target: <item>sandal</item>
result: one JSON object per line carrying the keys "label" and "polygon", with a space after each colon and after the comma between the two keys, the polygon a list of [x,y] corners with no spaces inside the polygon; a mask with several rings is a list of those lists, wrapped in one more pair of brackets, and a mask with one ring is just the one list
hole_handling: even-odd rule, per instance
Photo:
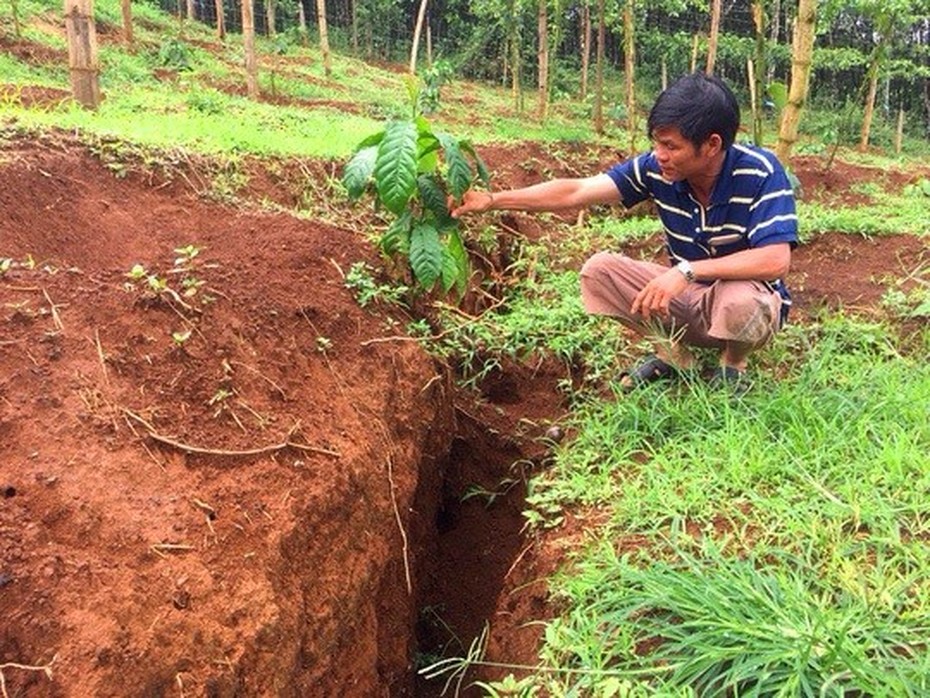
{"label": "sandal", "polygon": [[[678,375],[677,369],[653,354],[649,354],[639,364],[621,374],[621,385],[624,390],[630,390],[662,380],[674,378]],[[628,384],[624,385],[622,378],[629,378]]]}
{"label": "sandal", "polygon": [[709,383],[712,388],[718,389],[725,388],[735,395],[740,396],[744,395],[751,387],[751,382],[746,376],[745,372],[730,366],[720,366],[715,368],[711,376]]}

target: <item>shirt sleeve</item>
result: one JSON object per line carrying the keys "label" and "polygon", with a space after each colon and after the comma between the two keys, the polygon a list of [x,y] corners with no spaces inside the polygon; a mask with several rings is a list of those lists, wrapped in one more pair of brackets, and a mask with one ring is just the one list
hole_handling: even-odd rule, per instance
{"label": "shirt sleeve", "polygon": [[621,201],[625,208],[629,208],[645,200],[650,197],[650,191],[647,183],[646,172],[651,165],[652,154],[642,154],[636,157],[618,164],[607,171],[607,175],[611,177],[620,192]]}
{"label": "shirt sleeve", "polygon": [[750,248],[788,242],[793,249],[798,243],[798,220],[793,189],[783,168],[778,162],[773,161],[774,171],[764,179],[756,198],[750,207],[750,216],[747,232]]}

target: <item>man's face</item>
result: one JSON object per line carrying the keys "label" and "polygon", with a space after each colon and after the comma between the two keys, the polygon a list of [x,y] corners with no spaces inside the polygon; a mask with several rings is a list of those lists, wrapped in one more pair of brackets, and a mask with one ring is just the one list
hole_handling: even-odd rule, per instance
{"label": "man's face", "polygon": [[662,175],[667,181],[680,181],[704,175],[711,171],[712,161],[720,150],[720,137],[714,134],[697,148],[682,135],[677,127],[660,127],[653,131],[653,151],[661,169]]}

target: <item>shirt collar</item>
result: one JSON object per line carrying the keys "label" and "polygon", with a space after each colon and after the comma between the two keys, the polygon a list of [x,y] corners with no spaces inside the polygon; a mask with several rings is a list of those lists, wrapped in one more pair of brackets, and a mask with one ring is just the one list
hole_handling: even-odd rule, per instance
{"label": "shirt collar", "polygon": [[[716,180],[711,194],[710,203],[711,206],[725,203],[729,200],[732,190],[732,171],[734,167],[734,161],[736,157],[735,149],[732,146],[727,148],[724,161],[720,172]],[[689,196],[692,192],[690,185],[686,180],[681,180],[672,183],[674,188],[680,194]]]}

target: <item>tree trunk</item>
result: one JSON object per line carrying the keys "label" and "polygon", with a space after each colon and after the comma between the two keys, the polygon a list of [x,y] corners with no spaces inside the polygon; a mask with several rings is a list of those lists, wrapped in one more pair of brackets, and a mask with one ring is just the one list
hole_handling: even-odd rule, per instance
{"label": "tree trunk", "polygon": [[871,126],[874,114],[874,110],[878,84],[880,62],[878,50],[876,51],[871,62],[868,73],[868,77],[869,81],[860,136],[859,151],[863,152],[867,151],[870,138]]}
{"label": "tree trunk", "polygon": [[325,76],[330,77],[332,72],[331,55],[328,37],[327,15],[326,8],[326,0],[316,0],[318,19],[318,29]]}
{"label": "tree trunk", "polygon": [[195,7],[194,0],[187,0],[186,5],[186,18],[190,21],[195,20]]}
{"label": "tree trunk", "polygon": [[700,38],[700,33],[696,33],[693,37],[692,44],[692,49],[690,66],[690,70],[692,73],[696,71],[697,67],[697,59],[699,50]]}
{"label": "tree trunk", "polygon": [[429,15],[427,15],[425,23],[426,36],[427,66],[432,68],[433,60],[433,45],[432,40],[431,27],[429,19]]}
{"label": "tree trunk", "polygon": [[65,0],[65,25],[69,49],[69,62],[72,91],[75,100],[88,109],[95,109],[100,105],[98,49],[95,26],[93,19],[93,0]]}
{"label": "tree trunk", "polygon": [[266,0],[265,6],[266,14],[266,36],[273,37],[276,35],[276,0]]}
{"label": "tree trunk", "polygon": [[753,139],[755,144],[761,148],[763,139],[763,116],[762,103],[765,90],[763,77],[766,70],[766,53],[764,27],[765,19],[762,0],[753,0],[752,10],[755,32],[755,38],[754,59],[749,61],[750,72],[749,76],[750,84],[750,91],[753,98],[752,108],[753,130]]}
{"label": "tree trunk", "polygon": [[594,114],[594,125],[596,133],[600,134],[604,132],[603,97],[603,81],[606,31],[605,24],[605,0],[597,0],[598,22],[598,36],[595,65],[595,91]]}
{"label": "tree trunk", "polygon": [[902,150],[904,125],[905,121],[905,112],[902,106],[899,109],[894,141],[894,149],[896,154],[900,154]]}
{"label": "tree trunk", "polygon": [[259,95],[257,58],[255,48],[254,10],[253,5],[253,0],[242,0],[241,6],[242,10],[242,32],[248,96],[253,99],[258,99]]}
{"label": "tree trunk", "polygon": [[306,11],[302,0],[298,0],[297,6],[298,12],[298,30],[300,35],[301,45],[306,48],[309,45],[308,30],[306,15]]}
{"label": "tree trunk", "polygon": [[123,26],[123,36],[124,40],[129,47],[132,47],[134,42],[131,4],[131,0],[121,0],[121,10]]}
{"label": "tree trunk", "polygon": [[777,156],[781,161],[786,162],[796,141],[801,114],[807,98],[812,64],[812,58],[815,35],[817,0],[799,0],[798,13],[793,35],[792,50],[792,64],[791,79],[787,103],[783,109],[776,152]]}
{"label": "tree trunk", "polygon": [[21,38],[21,27],[19,19],[18,9],[18,5],[17,0],[10,0],[11,4],[11,8],[14,28],[14,35],[16,39]]}
{"label": "tree trunk", "polygon": [[[780,33],[781,0],[773,0],[771,14],[771,25],[770,40],[772,44],[777,46],[779,41]],[[767,81],[771,83],[774,78],[774,72],[775,68],[774,63],[768,65]]]}
{"label": "tree trunk", "polygon": [[712,0],[711,11],[710,33],[708,40],[708,50],[706,68],[706,74],[711,75],[714,73],[719,35],[719,30],[721,15],[721,0]]}
{"label": "tree trunk", "polygon": [[511,55],[512,96],[514,101],[514,107],[516,111],[521,112],[523,107],[521,77],[522,71],[521,48],[520,21],[518,12],[519,8],[517,0],[510,0],[510,15],[511,19],[509,31],[510,35],[509,40]]}
{"label": "tree trunk", "polygon": [[540,121],[545,121],[548,113],[548,95],[549,91],[548,78],[549,61],[547,0],[538,0],[538,97],[537,116]]}
{"label": "tree trunk", "polygon": [[626,0],[623,13],[624,33],[624,56],[627,116],[627,127],[630,140],[630,148],[631,154],[636,153],[636,131],[637,127],[635,89],[635,59],[634,0]]}
{"label": "tree trunk", "polygon": [[353,55],[358,55],[359,51],[359,36],[358,27],[357,0],[351,0],[352,45],[353,49]]}
{"label": "tree trunk", "polygon": [[410,75],[415,75],[418,49],[419,42],[426,13],[427,4],[428,0],[421,0],[416,20],[410,57],[409,70]]}
{"label": "tree trunk", "polygon": [[590,62],[590,49],[592,30],[591,24],[590,7],[585,0],[582,6],[581,33],[581,75],[580,98],[583,102],[587,96],[589,64]]}
{"label": "tree trunk", "polygon": [[226,37],[225,9],[223,0],[215,0],[216,28],[216,35],[218,40],[224,41]]}
{"label": "tree trunk", "polygon": [[663,55],[661,59],[661,90],[664,91],[668,88],[668,74],[666,57]]}

